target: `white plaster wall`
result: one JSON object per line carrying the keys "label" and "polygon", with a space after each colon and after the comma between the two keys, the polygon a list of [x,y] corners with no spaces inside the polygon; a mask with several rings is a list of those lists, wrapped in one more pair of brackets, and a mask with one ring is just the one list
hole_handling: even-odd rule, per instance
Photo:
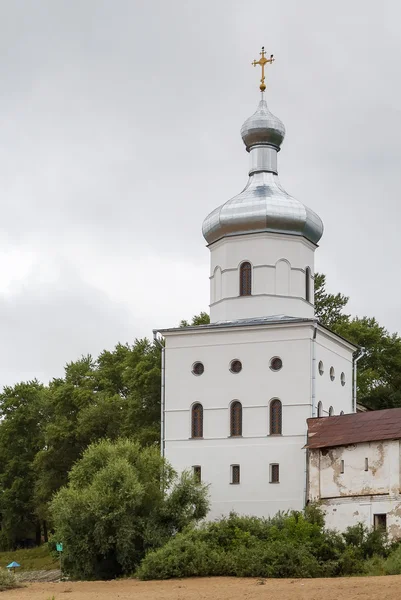
{"label": "white plaster wall", "polygon": [[[212,509],[209,518],[235,510],[243,514],[268,515],[290,508],[301,509],[304,504],[306,489],[306,459],[304,447],[306,439],[306,420],[311,414],[311,345],[312,327],[308,325],[271,327],[233,328],[195,332],[180,331],[166,336],[166,382],[165,443],[166,457],[178,472],[199,464],[202,468],[202,480],[211,484]],[[269,436],[269,403],[272,398],[279,398],[283,406],[283,436]],[[229,405],[236,398],[243,404],[243,437],[229,438]],[[204,439],[191,439],[191,407],[194,402],[201,402],[204,409]],[[230,468],[231,464],[241,464],[241,485],[230,485]],[[280,464],[280,484],[269,483],[269,465],[276,462]],[[270,359],[278,355],[283,361],[283,369],[274,373],[269,367]],[[244,368],[238,375],[229,372],[229,362],[234,359],[240,359]],[[198,360],[204,362],[205,370],[202,376],[194,376],[191,372],[192,364]]]}
{"label": "white plaster wall", "polygon": [[[314,502],[321,502],[326,515],[326,526],[342,531],[360,521],[370,528],[374,523],[374,514],[387,514],[387,529],[392,538],[401,538],[400,453],[399,440],[387,440],[336,447],[332,449],[309,450],[309,499]],[[369,471],[365,471],[365,458],[368,458]],[[341,460],[344,460],[344,473],[341,473]]]}
{"label": "white plaster wall", "polygon": [[379,496],[371,496],[369,497],[356,497],[349,499],[343,499],[324,501],[322,507],[325,514],[325,520],[327,528],[343,531],[348,527],[362,522],[366,527],[371,528],[374,526],[374,514],[387,514],[387,530],[390,539],[401,539],[401,497],[388,498]]}
{"label": "white plaster wall", "polygon": [[[334,415],[339,415],[342,410],[345,414],[354,412],[352,405],[353,386],[352,382],[353,372],[353,349],[340,344],[321,329],[318,330],[316,341],[316,406],[321,400],[323,408],[323,416],[328,416],[330,406],[334,407]],[[321,376],[318,369],[319,361],[322,361],[324,366],[324,372]],[[330,380],[330,368],[334,366],[335,376],[334,382]],[[345,385],[341,386],[341,374],[343,371],[345,375]]]}
{"label": "white plaster wall", "polygon": [[[303,317],[313,317],[313,280],[311,284],[311,303],[305,300],[305,270],[309,267],[313,278],[314,268],[314,256],[315,246],[303,238],[296,236],[287,236],[265,233],[258,234],[225,238],[210,246],[211,258],[211,295],[210,306],[211,322],[278,314]],[[243,261],[249,261],[252,266],[252,296],[245,298],[239,296],[239,267]],[[221,277],[221,296],[216,293],[218,284],[213,281]]]}

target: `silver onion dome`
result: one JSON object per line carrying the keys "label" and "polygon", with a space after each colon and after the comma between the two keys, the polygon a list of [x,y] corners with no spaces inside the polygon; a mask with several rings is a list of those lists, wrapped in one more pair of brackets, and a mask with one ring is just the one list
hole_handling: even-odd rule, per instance
{"label": "silver onion dome", "polygon": [[241,129],[241,135],[248,152],[254,145],[266,144],[271,145],[279,149],[285,135],[285,127],[281,120],[272,114],[268,108],[263,96],[256,111],[256,112],[246,120]]}
{"label": "silver onion dome", "polygon": [[317,214],[287,193],[281,186],[277,172],[277,155],[285,134],[285,128],[282,122],[268,110],[263,94],[257,110],[251,117],[247,119],[241,129],[241,134],[247,150],[250,154],[251,164],[248,183],[242,192],[211,212],[203,222],[203,234],[209,245],[224,237],[261,232],[271,232],[302,236],[317,245],[323,233],[323,223]]}

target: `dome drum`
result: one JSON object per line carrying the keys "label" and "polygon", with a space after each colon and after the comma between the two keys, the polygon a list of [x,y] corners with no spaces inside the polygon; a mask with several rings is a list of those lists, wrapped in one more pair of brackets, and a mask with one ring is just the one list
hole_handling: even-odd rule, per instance
{"label": "dome drum", "polygon": [[285,128],[282,122],[270,112],[263,97],[256,112],[246,120],[241,129],[241,135],[247,150],[250,154],[250,166],[248,183],[242,192],[211,212],[203,222],[203,234],[209,245],[224,237],[249,233],[270,232],[302,236],[314,244],[318,243],[323,233],[323,223],[317,214],[287,193],[281,186],[277,173],[277,155],[285,135]]}

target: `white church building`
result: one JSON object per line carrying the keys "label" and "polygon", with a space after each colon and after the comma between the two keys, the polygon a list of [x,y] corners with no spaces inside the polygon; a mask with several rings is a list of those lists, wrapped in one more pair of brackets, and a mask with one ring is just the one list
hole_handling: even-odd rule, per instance
{"label": "white church building", "polygon": [[310,462],[307,445],[308,419],[356,413],[355,376],[357,348],[319,323],[314,314],[314,256],[323,232],[323,224],[318,215],[286,192],[279,181],[277,159],[285,134],[284,124],[267,108],[263,84],[261,98],[255,113],[246,120],[241,129],[241,136],[249,157],[249,179],[243,191],[214,210],[203,221],[203,234],[210,252],[210,325],[154,330],[155,337],[164,338],[162,377],[162,409],[161,444],[163,454],[178,472],[191,468],[203,482],[210,484],[211,511],[209,517],[215,518],[233,511],[247,515],[270,516],[281,510],[302,509],[313,494],[316,499],[316,488],[309,485]]}

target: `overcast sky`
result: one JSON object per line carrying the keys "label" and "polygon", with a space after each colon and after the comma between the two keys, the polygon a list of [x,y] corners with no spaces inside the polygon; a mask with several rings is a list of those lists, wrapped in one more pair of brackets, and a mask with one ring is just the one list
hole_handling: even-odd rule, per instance
{"label": "overcast sky", "polygon": [[0,386],[35,377],[45,381],[62,374],[64,364],[88,352],[95,356],[103,349],[150,334],[153,328],[171,326],[209,307],[209,254],[201,233],[202,220],[210,211],[241,191],[247,182],[248,158],[239,134],[240,126],[257,107],[259,73],[250,65],[263,45],[277,60],[268,70],[268,106],[286,125],[287,135],[279,156],[279,172],[284,189],[320,214],[326,228],[316,255],[316,269],[326,273],[329,290],[349,295],[352,314],[376,316],[391,331],[401,331],[401,233],[400,182],[401,176],[401,38],[399,34],[401,11],[397,0],[324,2],[316,0],[1,0],[0,15]]}

